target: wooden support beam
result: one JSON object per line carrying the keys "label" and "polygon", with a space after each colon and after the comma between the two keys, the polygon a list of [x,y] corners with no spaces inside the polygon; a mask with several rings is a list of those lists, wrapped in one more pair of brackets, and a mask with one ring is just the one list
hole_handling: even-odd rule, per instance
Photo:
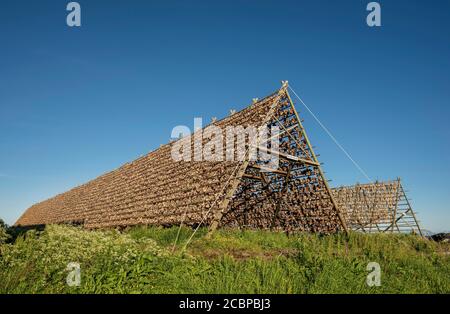
{"label": "wooden support beam", "polygon": [[298,162],[313,166],[320,166],[320,163],[310,160],[287,154],[283,153],[278,151],[278,152],[273,151],[265,147],[260,146],[259,145],[258,150],[264,151],[268,153],[270,153],[276,156],[277,155],[281,158],[289,161]]}
{"label": "wooden support beam", "polygon": [[243,177],[244,178],[251,179],[255,180],[262,181],[262,178],[260,176],[256,176],[248,174],[244,174]]}
{"label": "wooden support beam", "polygon": [[[392,220],[391,228],[391,232],[392,234],[394,230],[394,226],[396,223],[395,218],[396,220],[397,213],[397,209],[400,196],[399,194],[400,184],[400,179],[397,179],[397,185],[395,197],[395,203]],[[398,227],[397,228],[398,230]]]}
{"label": "wooden support beam", "polygon": [[276,169],[274,169],[267,167],[256,165],[250,165],[247,167],[259,170],[262,172],[269,172],[278,174],[282,175],[287,176],[288,173],[285,171],[280,170]]}
{"label": "wooden support beam", "polygon": [[[279,197],[280,197],[282,200],[285,195],[288,189],[289,182],[290,180],[290,176],[292,165],[290,165],[288,169],[282,189]],[[270,228],[272,230],[274,226],[276,221],[279,217],[280,208],[281,202],[278,202],[272,221]]]}

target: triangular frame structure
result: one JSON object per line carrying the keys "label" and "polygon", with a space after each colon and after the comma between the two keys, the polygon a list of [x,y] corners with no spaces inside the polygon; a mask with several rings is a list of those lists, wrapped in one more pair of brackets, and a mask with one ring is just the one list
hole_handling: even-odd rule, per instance
{"label": "triangular frame structure", "polygon": [[[220,120],[216,120],[189,136],[177,139],[137,159],[86,183],[30,207],[17,221],[16,225],[27,226],[57,223],[76,223],[90,229],[124,227],[135,225],[159,225],[163,226],[186,225],[192,226],[207,225],[212,232],[219,227],[263,228],[287,231],[301,231],[327,233],[347,230],[346,224],[337,205],[288,91],[287,80],[278,91],[260,100],[255,100],[251,105]],[[222,130],[234,126],[278,127],[280,135],[277,141],[279,149],[271,146],[272,141],[249,143],[243,159],[233,160],[223,159],[210,161],[196,160],[196,153],[204,154],[203,145],[210,147],[212,140],[204,135],[215,128]],[[264,158],[251,159],[250,150],[255,145],[259,155],[269,152],[278,156],[279,168],[269,167]],[[179,151],[180,147],[193,148],[195,158],[187,160],[175,160],[172,153]],[[223,142],[224,133],[218,132]],[[195,139],[199,134],[200,142]]]}
{"label": "triangular frame structure", "polygon": [[353,186],[345,186],[332,189],[335,198],[343,212],[349,228],[352,230],[367,233],[414,233],[423,236],[420,224],[403,187],[400,178],[392,181],[377,182],[366,184],[357,184]]}
{"label": "triangular frame structure", "polygon": [[329,185],[325,177],[298,113],[288,91],[288,82],[285,80],[265,120],[267,127],[277,126],[280,130],[280,143],[279,150],[275,152],[270,150],[270,144],[258,143],[258,149],[277,154],[281,166],[274,170],[260,160],[250,162],[248,157],[240,166],[235,176],[231,182],[224,198],[213,213],[214,217],[210,226],[210,233],[220,226],[231,226],[243,228],[262,228],[279,229],[287,231],[332,232],[341,230],[347,232],[346,223],[335,201]]}

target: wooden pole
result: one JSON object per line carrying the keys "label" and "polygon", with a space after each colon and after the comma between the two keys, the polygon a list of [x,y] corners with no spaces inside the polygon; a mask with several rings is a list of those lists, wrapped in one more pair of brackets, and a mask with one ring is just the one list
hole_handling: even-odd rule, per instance
{"label": "wooden pole", "polygon": [[392,220],[391,233],[393,233],[394,227],[394,226],[396,223],[397,207],[398,207],[399,197],[400,179],[399,177],[397,180],[397,185],[395,197],[395,204],[394,209],[393,216]]}

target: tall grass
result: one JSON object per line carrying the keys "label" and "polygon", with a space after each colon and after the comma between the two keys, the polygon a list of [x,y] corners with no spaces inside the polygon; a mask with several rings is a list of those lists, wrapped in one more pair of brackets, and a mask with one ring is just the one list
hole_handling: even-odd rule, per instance
{"label": "tall grass", "polygon": [[[206,230],[200,228],[187,249],[183,250],[184,245],[192,233],[192,229],[182,228],[175,249],[174,244],[179,228],[134,227],[122,232],[110,231],[87,231],[73,227],[59,226],[49,226],[42,232],[30,232],[20,237],[13,243],[0,245],[0,293],[450,293],[450,280],[449,245],[436,243],[411,235],[380,234],[368,235],[353,233],[349,235],[339,234],[324,236],[312,234],[300,234],[289,236],[279,232],[257,231],[220,230],[211,237],[205,237]],[[77,287],[69,287],[66,283],[67,272],[66,267],[68,262],[78,262],[81,266],[81,284]],[[369,287],[366,283],[368,262],[378,262],[381,267],[381,287]]]}

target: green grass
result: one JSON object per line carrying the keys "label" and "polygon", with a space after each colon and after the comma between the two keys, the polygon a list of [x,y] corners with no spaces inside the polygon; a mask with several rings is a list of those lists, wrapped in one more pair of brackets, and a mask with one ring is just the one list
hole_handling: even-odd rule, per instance
{"label": "green grass", "polygon": [[[14,243],[0,244],[0,293],[450,293],[450,264],[449,245],[436,243],[411,235],[380,234],[368,235],[353,233],[349,235],[339,234],[324,236],[310,234],[286,235],[278,232],[256,231],[220,230],[211,237],[205,237],[206,229],[200,229],[184,251],[184,245],[192,233],[192,229],[182,228],[175,248],[174,244],[179,228],[134,227],[121,232],[113,231],[89,231],[67,226],[49,226],[42,232],[30,232],[16,239]],[[378,262],[381,267],[381,287],[370,287],[366,285],[367,267],[368,262]],[[81,286],[69,287],[66,283],[67,272],[66,267],[69,262],[78,262],[81,266]]]}

